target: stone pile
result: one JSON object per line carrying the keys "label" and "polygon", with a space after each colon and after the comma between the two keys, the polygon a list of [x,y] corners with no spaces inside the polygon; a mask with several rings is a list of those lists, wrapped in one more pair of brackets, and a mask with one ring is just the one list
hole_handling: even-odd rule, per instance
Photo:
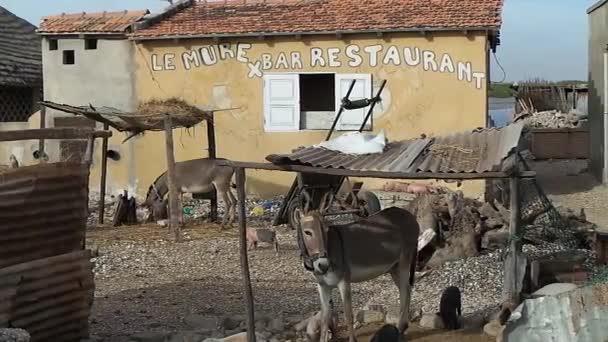
{"label": "stone pile", "polygon": [[523,119],[524,125],[530,128],[574,128],[579,127],[580,123],[587,120],[586,115],[578,112],[563,113],[555,110],[545,111],[528,114]]}

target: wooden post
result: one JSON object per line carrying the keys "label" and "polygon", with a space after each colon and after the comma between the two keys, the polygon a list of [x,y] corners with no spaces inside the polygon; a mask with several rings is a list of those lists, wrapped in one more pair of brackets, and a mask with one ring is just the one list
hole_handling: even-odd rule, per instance
{"label": "wooden post", "polygon": [[510,232],[508,250],[508,254],[505,261],[503,295],[503,299],[512,303],[519,304],[527,262],[522,251],[522,241],[523,231],[521,225],[521,215],[519,185],[519,180],[516,176],[509,179],[510,189],[510,219],[509,226]]}
{"label": "wooden post", "polygon": [[94,146],[95,138],[92,134],[87,140],[86,150],[85,151],[84,162],[90,165],[92,163],[93,157]]}
{"label": "wooden post", "polygon": [[[206,122],[207,127],[208,151],[208,158],[212,159],[216,159],[217,156],[216,151],[215,130],[214,121],[214,112],[210,112],[210,118]],[[212,222],[216,222],[218,218],[218,210],[217,191],[214,187],[212,199],[211,197],[210,203],[211,201],[210,212],[210,217]]]}
{"label": "wooden post", "polygon": [[179,195],[175,178],[175,164],[173,142],[172,121],[171,116],[167,114],[164,120],[166,147],[167,171],[169,194],[169,203],[170,227],[174,234],[175,242],[180,241],[181,236],[179,219],[181,210],[179,207]]}
{"label": "wooden post", "polygon": [[207,127],[208,149],[208,156],[211,160],[216,158],[216,147],[215,134],[214,117],[212,112],[210,115],[210,119],[206,120]]}
{"label": "wooden post", "polygon": [[[40,128],[42,129],[46,128],[46,107],[42,106],[40,110]],[[45,148],[45,139],[40,139],[39,142],[38,152],[39,154],[39,161],[40,161],[44,160]]]}
{"label": "wooden post", "polygon": [[247,313],[247,342],[256,342],[254,319],[254,303],[250,275],[249,270],[247,250],[246,231],[246,205],[245,182],[245,170],[239,167],[235,169],[236,176],[238,203],[238,212],[240,243],[240,253],[241,269],[243,284],[243,288],[245,296]]}
{"label": "wooden post", "polygon": [[[100,225],[104,224],[105,204],[106,187],[107,165],[108,140],[108,138],[104,136],[102,144],[101,169],[100,192],[99,207],[98,218],[98,222]],[[105,123],[104,126],[104,130],[109,130],[109,124]]]}

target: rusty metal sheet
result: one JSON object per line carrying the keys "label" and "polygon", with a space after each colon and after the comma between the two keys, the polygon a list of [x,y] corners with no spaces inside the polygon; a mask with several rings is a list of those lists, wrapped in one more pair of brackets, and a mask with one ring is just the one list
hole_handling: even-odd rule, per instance
{"label": "rusty metal sheet", "polygon": [[502,162],[517,146],[521,136],[523,127],[522,123],[517,123],[498,129],[494,128],[482,129],[433,138],[415,139],[389,143],[383,153],[379,154],[357,155],[342,153],[319,147],[309,147],[297,150],[290,154],[275,154],[267,156],[267,160],[276,164],[300,164],[325,168],[338,168],[361,171],[405,172],[409,173],[422,172],[445,173],[478,173],[494,171],[500,168]]}
{"label": "rusty metal sheet", "polygon": [[14,265],[0,269],[0,317],[0,327],[5,326],[10,322],[11,327],[24,329],[30,333],[32,342],[80,340],[88,337],[88,319],[93,302],[94,288],[94,279],[90,251],[80,251],[74,252]]}
{"label": "rusty metal sheet", "polygon": [[0,268],[37,259],[70,252],[81,248],[86,229],[86,219],[88,208],[88,187],[89,169],[86,164],[66,163],[53,163],[27,166],[0,173],[0,244]]}

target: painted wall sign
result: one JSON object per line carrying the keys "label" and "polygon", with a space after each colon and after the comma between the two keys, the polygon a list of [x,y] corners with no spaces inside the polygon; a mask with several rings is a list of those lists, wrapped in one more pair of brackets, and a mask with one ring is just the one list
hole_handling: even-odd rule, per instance
{"label": "painted wall sign", "polygon": [[344,48],[334,47],[327,48],[311,47],[306,54],[298,51],[271,53],[264,53],[256,58],[248,57],[248,51],[253,45],[249,43],[240,43],[234,44],[225,43],[214,45],[209,45],[177,55],[173,53],[151,54],[151,65],[153,71],[175,71],[178,67],[189,70],[212,66],[227,60],[235,60],[248,66],[248,78],[262,77],[265,71],[299,71],[306,67],[317,68],[339,68],[345,66],[356,68],[365,64],[370,67],[384,66],[422,67],[424,71],[454,74],[460,81],[472,83],[480,90],[483,86],[486,76],[485,72],[474,71],[470,61],[458,61],[448,53],[439,53],[429,50],[423,50],[417,47],[401,47],[394,45],[383,45],[379,44],[362,46],[357,44],[348,45]]}

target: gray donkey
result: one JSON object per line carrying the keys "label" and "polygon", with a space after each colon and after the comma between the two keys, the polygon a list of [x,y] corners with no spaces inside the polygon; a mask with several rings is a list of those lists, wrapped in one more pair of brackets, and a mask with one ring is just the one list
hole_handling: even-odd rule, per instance
{"label": "gray donkey", "polygon": [[[216,159],[202,158],[198,159],[188,160],[175,163],[175,170],[178,190],[181,196],[185,193],[203,193],[212,191],[214,187],[226,206],[226,211],[222,221],[222,227],[232,224],[235,217],[237,200],[231,191],[231,182],[234,172],[233,168],[226,166],[219,166],[216,161],[226,159]],[[155,204],[163,200],[168,191],[168,180],[166,172],[159,176],[149,188],[146,196],[146,200],[142,203],[142,207],[151,208],[155,207]]]}
{"label": "gray donkey", "polygon": [[304,209],[299,218],[298,241],[305,268],[313,273],[318,283],[318,289],[321,301],[321,342],[327,342],[331,313],[330,299],[333,288],[338,287],[344,306],[345,316],[351,342],[356,341],[353,323],[351,284],[371,280],[389,272],[400,291],[400,310],[399,331],[402,335],[408,327],[410,298],[415,272],[419,226],[414,215],[402,208],[390,207],[364,219],[349,224],[326,226],[322,215],[325,209],[313,210]]}

